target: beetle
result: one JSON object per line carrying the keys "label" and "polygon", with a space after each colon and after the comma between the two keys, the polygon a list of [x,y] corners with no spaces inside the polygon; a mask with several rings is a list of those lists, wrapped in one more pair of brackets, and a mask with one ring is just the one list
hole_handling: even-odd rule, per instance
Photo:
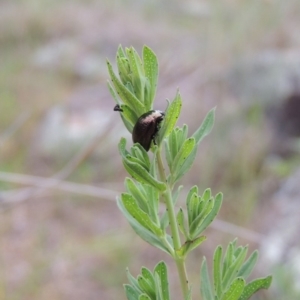
{"label": "beetle", "polygon": [[[132,137],[134,143],[138,143],[147,151],[149,151],[151,144],[152,140],[156,145],[155,141],[155,137],[159,129],[159,126],[165,115],[165,113],[159,110],[150,110],[139,117],[134,127],[133,126]],[[123,112],[123,111],[119,105],[117,104],[114,108],[113,110]]]}
{"label": "beetle", "polygon": [[164,117],[165,113],[159,110],[152,110],[147,112],[140,116],[135,125],[133,129],[132,136],[133,142],[141,144],[142,147],[147,151],[149,151],[151,144],[152,140],[156,145],[155,141],[155,137],[159,129],[159,126]]}

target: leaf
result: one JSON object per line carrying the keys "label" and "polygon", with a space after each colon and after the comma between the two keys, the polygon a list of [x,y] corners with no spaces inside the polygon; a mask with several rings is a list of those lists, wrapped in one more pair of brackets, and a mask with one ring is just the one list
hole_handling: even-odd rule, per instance
{"label": "leaf", "polygon": [[131,79],[129,75],[131,73],[130,66],[128,59],[125,54],[121,46],[120,45],[117,52],[117,56],[116,58],[119,75],[121,80],[124,85],[126,85],[127,82],[131,82]]}
{"label": "leaf", "polygon": [[238,276],[240,276],[246,279],[251,273],[257,261],[258,257],[258,252],[259,251],[255,250],[248,259],[243,265],[240,270],[238,274]]}
{"label": "leaf", "polygon": [[150,284],[142,275],[139,275],[137,278],[138,283],[142,291],[148,295],[152,298],[155,297],[155,287]]}
{"label": "leaf", "polygon": [[145,111],[144,105],[138,100],[135,95],[130,92],[116,76],[110,63],[107,60],[108,71],[110,75],[113,85],[118,95],[122,100],[122,101],[130,107],[135,110],[135,111],[138,115],[142,115]]}
{"label": "leaf", "polygon": [[[124,111],[120,113],[122,117],[126,119],[130,124],[130,125],[133,130],[134,124],[135,126],[137,119],[138,121],[138,117],[135,111],[132,109],[127,104],[123,104],[119,107]],[[132,133],[132,130],[129,132]]]}
{"label": "leaf", "polygon": [[181,97],[178,91],[175,97],[175,98],[172,102],[171,102],[166,111],[165,114],[164,120],[162,122],[160,130],[159,129],[157,140],[158,138],[158,144],[161,144],[162,140],[169,135],[172,131],[175,125],[180,114],[182,103]]}
{"label": "leaf", "polygon": [[209,111],[204,120],[200,126],[197,130],[197,131],[191,136],[195,138],[197,144],[199,144],[204,137],[209,134],[212,129],[214,122],[215,108],[213,108],[213,109]]}
{"label": "leaf", "polygon": [[180,172],[184,163],[189,156],[192,152],[196,146],[195,140],[194,138],[190,138],[186,140],[185,141],[177,154],[173,162],[172,167],[173,172],[176,174],[175,176]]}
{"label": "leaf", "polygon": [[126,177],[125,181],[125,185],[127,190],[134,198],[137,202],[140,207],[144,212],[148,213],[149,211],[147,200],[145,196],[138,186],[137,186],[133,180],[127,177]]}
{"label": "leaf", "polygon": [[137,222],[145,228],[149,230],[159,237],[163,235],[163,233],[161,229],[154,223],[152,221],[147,213],[140,209],[132,195],[124,193],[122,193],[121,196],[121,200],[124,206],[127,211],[133,218],[137,220]]}
{"label": "leaf", "polygon": [[231,241],[228,246],[224,257],[223,268],[223,272],[222,276],[223,278],[228,269],[232,264],[232,263],[234,260],[234,245]]}
{"label": "leaf", "polygon": [[138,281],[134,278],[136,277],[133,277],[129,271],[128,267],[126,270],[126,274],[128,279],[132,286],[138,293],[142,293],[142,291],[139,286]]}
{"label": "leaf", "polygon": [[[189,229],[190,236],[194,238],[195,237],[198,235],[198,229],[204,221],[207,216],[211,213],[214,207],[214,199],[212,198],[205,203],[203,209],[199,215],[195,217]],[[197,205],[196,211],[198,214],[198,207]],[[202,202],[204,202],[203,199]]]}
{"label": "leaf", "polygon": [[161,288],[162,300],[169,300],[169,286],[168,279],[167,268],[166,264],[162,261],[159,263],[158,263],[154,269],[154,273],[158,274],[158,275],[160,279]]}
{"label": "leaf", "polygon": [[210,282],[207,265],[206,260],[206,259],[204,256],[201,268],[200,279],[200,289],[201,295],[203,300],[213,300],[215,299],[213,295],[212,288]]}
{"label": "leaf", "polygon": [[125,160],[124,158],[123,160],[123,164],[128,173],[135,179],[139,182],[153,186],[153,187],[162,192],[166,190],[166,186],[164,183],[157,180],[152,176],[150,174],[146,169],[139,164],[135,162],[132,162],[127,158],[131,156],[126,156]]}
{"label": "leaf", "polygon": [[223,289],[226,290],[227,290],[228,287],[234,279],[238,273],[246,257],[248,249],[248,247],[242,247],[242,249],[238,255],[229,267],[223,277]]}
{"label": "leaf", "polygon": [[131,73],[131,83],[133,84],[134,92],[138,100],[139,99],[143,104],[144,102],[144,88],[146,80],[145,76],[144,75],[144,71],[141,60],[135,49],[132,47],[128,48],[126,48],[126,53],[128,57],[130,65]]}
{"label": "leaf", "polygon": [[222,293],[222,264],[221,260],[222,256],[222,247],[220,246],[218,246],[215,251],[214,256],[213,267],[214,285],[215,292],[219,299],[221,297]]}
{"label": "leaf", "polygon": [[148,169],[149,171],[151,164],[151,163],[148,155],[145,149],[138,143],[133,146],[132,145],[131,151],[133,155],[145,163],[147,171]]}
{"label": "leaf", "polygon": [[145,103],[144,103],[148,111],[152,108],[152,105],[156,92],[158,77],[158,63],[157,58],[155,54],[149,47],[145,46],[143,48],[143,61],[145,76],[148,78],[150,87],[149,91],[149,95],[148,98],[145,98]]}
{"label": "leaf", "polygon": [[226,292],[221,299],[222,300],[238,300],[244,289],[245,285],[245,281],[243,278],[239,277],[235,279],[230,286],[230,287]]}
{"label": "leaf", "polygon": [[180,208],[177,214],[177,217],[176,218],[178,226],[180,230],[186,239],[188,239],[189,236],[185,226],[185,220],[184,213],[182,209],[183,208]]}
{"label": "leaf", "polygon": [[131,286],[127,284],[125,284],[124,287],[127,299],[130,300],[138,300],[139,298],[139,293]]}
{"label": "leaf", "polygon": [[267,276],[267,277],[254,280],[248,284],[246,286],[243,291],[242,295],[240,296],[239,300],[245,300],[249,299],[252,295],[260,289],[267,289],[270,287],[272,280],[272,276]]}
{"label": "leaf", "polygon": [[141,273],[145,279],[146,280],[148,281],[150,286],[152,286],[153,290],[155,286],[155,283],[154,278],[150,270],[144,267],[142,267],[141,272]]}
{"label": "leaf", "polygon": [[131,226],[136,233],[145,241],[157,248],[158,248],[167,253],[170,254],[169,250],[168,249],[160,239],[150,231],[138,223],[136,219],[134,219],[126,209],[123,204],[121,200],[118,198],[117,200],[117,204],[119,208],[128,221]]}
{"label": "leaf", "polygon": [[201,234],[211,223],[214,220],[218,213],[220,209],[222,202],[222,193],[216,194],[214,206],[210,213],[207,216],[199,226],[195,232],[194,231],[194,236],[197,236]]}

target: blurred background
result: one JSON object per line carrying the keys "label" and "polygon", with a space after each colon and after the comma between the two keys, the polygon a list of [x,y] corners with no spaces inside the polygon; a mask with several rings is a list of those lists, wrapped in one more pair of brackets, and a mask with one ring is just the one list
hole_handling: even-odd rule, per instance
{"label": "blurred background", "polygon": [[107,89],[106,58],[114,63],[117,47],[121,44],[125,47],[133,46],[140,54],[144,43],[152,48],[159,58],[160,73],[155,108],[165,110],[167,98],[172,100],[179,87],[183,100],[183,108],[178,124],[188,124],[190,135],[198,127],[209,110],[217,105],[215,125],[213,131],[200,145],[195,165],[182,181],[184,188],[181,194],[180,205],[184,203],[187,190],[196,183],[201,191],[210,186],[214,194],[220,191],[224,192],[224,203],[217,222],[206,231],[208,239],[201,248],[194,251],[187,263],[196,296],[202,255],[211,259],[213,251],[218,244],[226,245],[238,236],[238,244],[249,244],[249,250],[260,249],[260,261],[255,270],[256,277],[273,273],[274,278],[271,290],[261,292],[252,299],[300,299],[300,221],[299,217],[300,207],[300,4],[298,0],[185,0],[142,0],[85,0],[0,0],[0,295],[0,299],[18,300],[79,299],[125,299],[122,284],[127,282],[125,270],[128,266],[133,275],[139,274],[142,264],[151,269],[162,259],[170,263],[169,274],[173,299],[181,299],[174,265],[167,256],[138,238],[117,209],[115,198],[123,190],[124,170],[116,147],[121,136],[131,141],[130,135],[123,127],[119,115],[113,111],[114,103]]}

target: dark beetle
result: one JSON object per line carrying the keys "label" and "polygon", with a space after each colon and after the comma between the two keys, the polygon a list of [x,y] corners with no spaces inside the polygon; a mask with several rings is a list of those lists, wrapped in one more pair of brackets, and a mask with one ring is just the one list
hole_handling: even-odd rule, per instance
{"label": "dark beetle", "polygon": [[152,110],[148,112],[147,112],[140,116],[135,125],[133,129],[132,135],[133,141],[134,143],[138,143],[147,151],[149,151],[151,144],[152,139],[155,145],[155,137],[159,129],[159,125],[163,119],[165,114],[161,111],[157,110]]}

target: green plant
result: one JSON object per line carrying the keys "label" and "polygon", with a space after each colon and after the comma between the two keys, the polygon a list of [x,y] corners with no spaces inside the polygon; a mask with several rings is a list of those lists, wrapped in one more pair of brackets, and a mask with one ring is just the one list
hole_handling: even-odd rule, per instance
{"label": "green plant", "polygon": [[[119,151],[125,168],[132,178],[126,177],[125,182],[126,192],[122,193],[117,202],[120,209],[134,230],[143,240],[169,254],[174,260],[176,264],[183,294],[183,300],[191,299],[191,286],[188,280],[185,261],[188,254],[207,239],[202,233],[211,223],[219,212],[222,202],[222,194],[213,195],[209,188],[200,194],[197,186],[193,186],[189,191],[186,199],[186,209],[175,207],[182,187],[176,184],[191,167],[195,159],[199,143],[211,131],[214,121],[214,109],[210,110],[201,125],[192,135],[188,137],[188,126],[175,127],[182,105],[182,100],[178,90],[174,100],[168,103],[163,121],[159,123],[158,131],[151,144],[151,157],[139,143],[135,143],[128,152],[126,148],[126,141],[123,137],[119,144]],[[149,47],[144,46],[142,59],[132,47],[124,49],[119,46],[116,59],[119,77],[115,74],[109,60],[107,63],[110,79],[108,87],[112,96],[117,104],[115,108],[119,111],[125,126],[131,133],[140,116],[153,109],[153,103],[156,91],[158,76],[158,64],[156,56]],[[240,300],[249,299],[253,293],[262,288],[268,288],[272,280],[271,276],[254,280],[249,283],[245,283],[257,260],[258,252],[254,251],[247,260],[247,247],[236,246],[236,240],[229,244],[224,255],[222,246],[218,246],[214,252],[213,273],[213,285],[210,284],[208,269],[205,257],[203,259],[200,275],[200,292],[203,300]],[[170,299],[166,264],[162,261],[158,263],[152,272],[143,266],[140,274],[135,278],[128,272],[128,277],[130,284],[125,284],[126,298],[131,300]],[[160,204],[165,206],[164,212],[160,213]],[[167,173],[165,164],[169,165]]]}

